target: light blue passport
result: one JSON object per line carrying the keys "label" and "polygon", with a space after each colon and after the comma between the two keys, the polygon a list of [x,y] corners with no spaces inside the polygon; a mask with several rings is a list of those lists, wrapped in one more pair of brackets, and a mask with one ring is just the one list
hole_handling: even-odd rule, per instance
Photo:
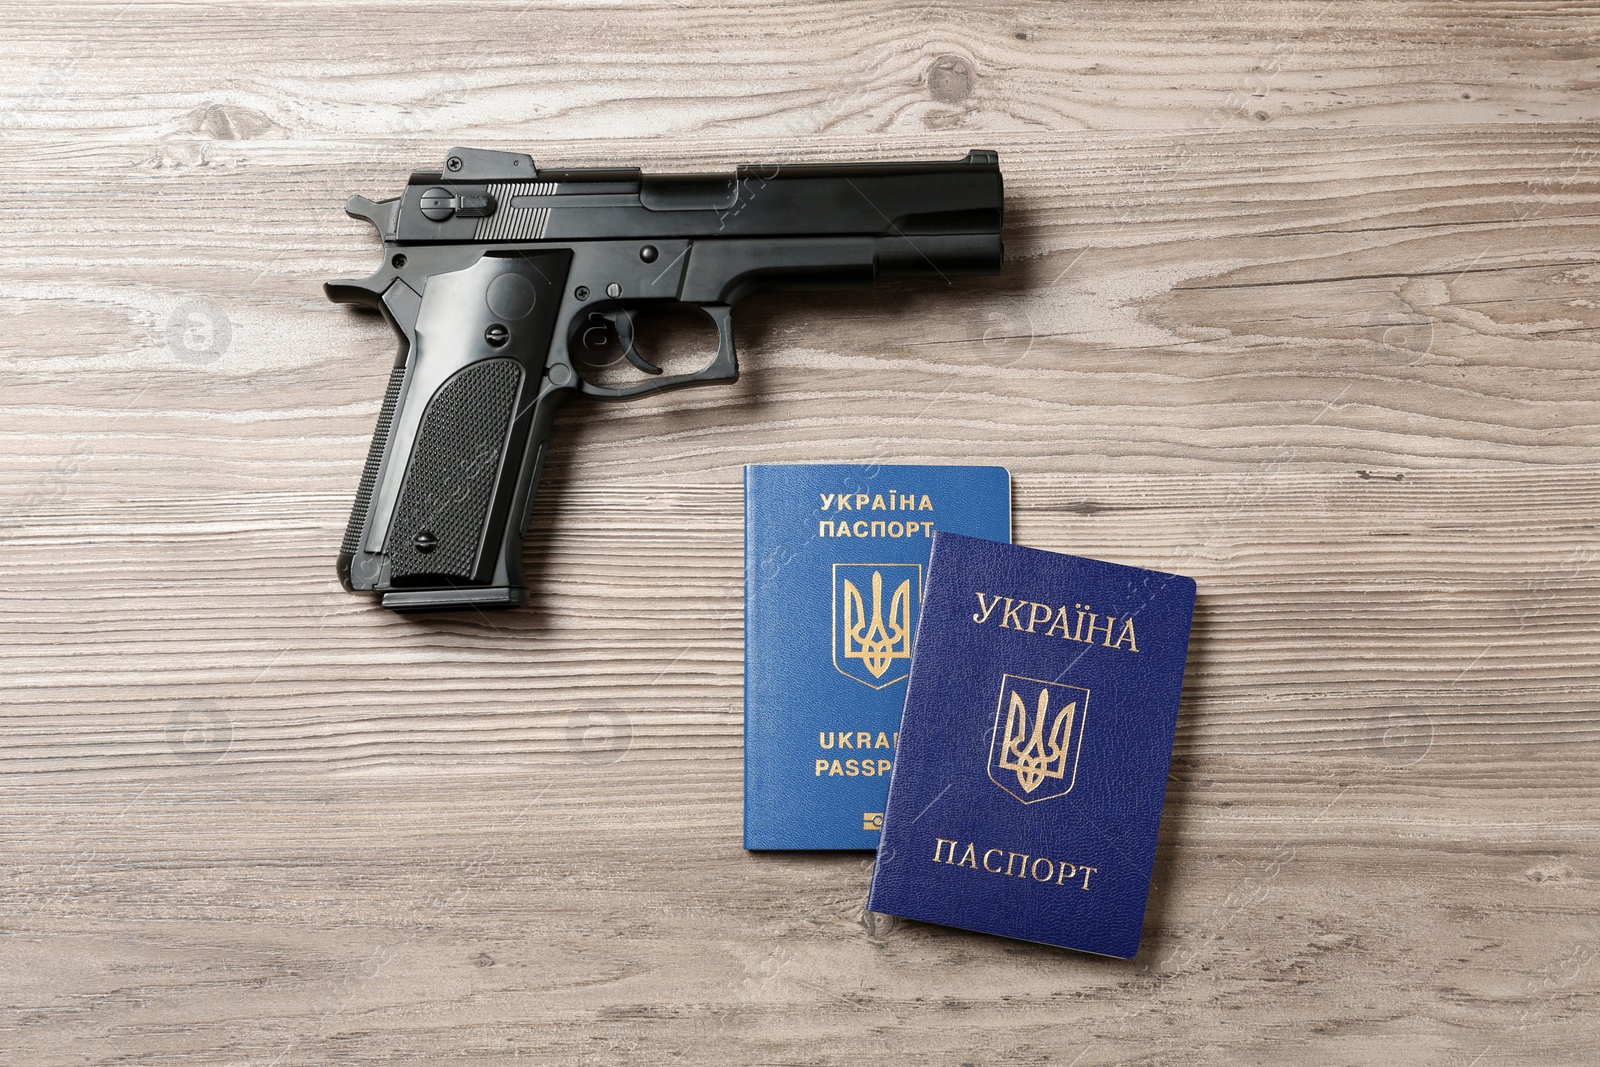
{"label": "light blue passport", "polygon": [[745,789],[744,846],[748,849],[875,849],[878,844],[934,530],[1007,542],[1010,537],[1010,478],[1005,468],[988,466],[754,465],[745,468]]}

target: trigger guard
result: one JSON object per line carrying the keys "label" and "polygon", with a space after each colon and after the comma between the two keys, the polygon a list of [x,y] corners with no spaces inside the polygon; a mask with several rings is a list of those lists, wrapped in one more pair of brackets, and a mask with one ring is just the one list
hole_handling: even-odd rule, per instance
{"label": "trigger guard", "polygon": [[670,375],[654,380],[616,387],[596,385],[580,377],[577,388],[584,395],[602,399],[622,400],[650,393],[692,385],[736,381],[739,376],[732,326],[731,307],[727,305],[700,304],[696,306],[712,320],[718,331],[718,351],[711,364],[697,372]]}

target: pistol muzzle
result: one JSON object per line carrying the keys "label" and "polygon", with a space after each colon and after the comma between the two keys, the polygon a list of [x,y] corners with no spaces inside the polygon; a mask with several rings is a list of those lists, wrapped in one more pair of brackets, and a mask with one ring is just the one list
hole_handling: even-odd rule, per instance
{"label": "pistol muzzle", "polygon": [[973,234],[893,236],[877,238],[875,252],[876,267],[878,275],[918,275],[991,274],[1000,272],[1003,255],[1003,245],[999,233]]}

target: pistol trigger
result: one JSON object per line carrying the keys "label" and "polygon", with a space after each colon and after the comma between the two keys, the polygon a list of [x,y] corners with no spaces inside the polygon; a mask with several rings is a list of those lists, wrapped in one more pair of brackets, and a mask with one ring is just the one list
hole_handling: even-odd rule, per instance
{"label": "pistol trigger", "polygon": [[631,313],[626,309],[619,309],[609,317],[625,355],[631,364],[643,372],[654,375],[663,374],[663,369],[651,363],[637,351],[634,341],[634,326]]}

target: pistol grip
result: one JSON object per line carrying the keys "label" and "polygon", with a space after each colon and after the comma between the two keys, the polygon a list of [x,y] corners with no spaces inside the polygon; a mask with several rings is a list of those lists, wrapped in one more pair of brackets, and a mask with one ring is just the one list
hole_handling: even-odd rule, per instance
{"label": "pistol grip", "polygon": [[378,593],[385,607],[405,611],[514,606],[523,603],[522,539],[557,406],[571,390],[554,386],[544,374],[570,257],[566,251],[544,251],[525,255],[483,256],[462,269],[428,275],[412,326],[396,313],[389,316],[409,345],[391,378],[340,557],[340,577],[348,589]]}

